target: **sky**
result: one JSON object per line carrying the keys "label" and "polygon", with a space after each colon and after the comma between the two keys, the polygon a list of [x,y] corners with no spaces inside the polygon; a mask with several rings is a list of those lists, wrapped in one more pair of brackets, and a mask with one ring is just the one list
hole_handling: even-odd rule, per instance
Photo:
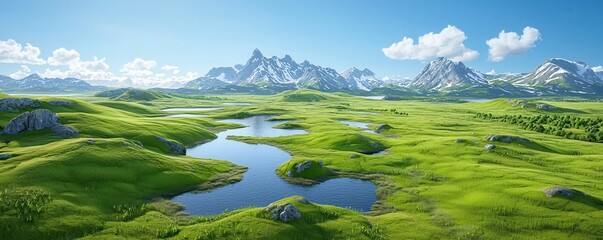
{"label": "sky", "polygon": [[529,72],[550,58],[558,57],[585,62],[594,67],[603,65],[603,1],[522,0],[454,1],[425,0],[421,1],[299,0],[280,1],[276,0],[166,1],[107,0],[99,1],[15,1],[1,0],[2,12],[0,16],[0,74],[18,77],[37,72],[45,76],[89,78],[94,79],[127,77],[154,80],[180,80],[203,75],[211,68],[245,63],[256,47],[266,56],[290,54],[298,63],[307,60],[314,64],[333,68],[341,72],[351,67],[369,68],[380,76],[415,77],[429,61],[437,57],[447,57],[483,72]]}

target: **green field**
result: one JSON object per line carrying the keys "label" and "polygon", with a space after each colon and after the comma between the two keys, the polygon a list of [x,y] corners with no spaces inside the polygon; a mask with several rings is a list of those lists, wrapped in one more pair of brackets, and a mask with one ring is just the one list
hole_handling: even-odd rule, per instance
{"label": "green field", "polygon": [[[113,96],[49,97],[33,97],[43,101],[58,99],[73,101],[72,106],[53,106],[42,102],[40,107],[58,113],[62,123],[78,130],[81,138],[62,139],[46,130],[28,132],[17,135],[0,135],[0,153],[10,153],[13,157],[0,161],[0,239],[153,239],[162,238],[185,239],[600,239],[603,234],[603,146],[601,142],[580,140],[589,133],[603,128],[599,125],[568,124],[564,130],[573,132],[574,139],[496,119],[477,117],[485,114],[530,117],[542,115],[574,116],[585,121],[603,118],[603,102],[564,102],[529,99],[531,105],[545,103],[556,108],[550,111],[533,107],[522,108],[503,98],[481,103],[441,101],[437,99],[419,99],[394,101],[372,100],[340,93],[323,93],[306,89],[268,96],[236,95],[204,96],[180,96],[141,91],[117,93]],[[309,134],[272,138],[234,137],[241,142],[272,144],[290,153],[294,158],[275,169],[275,173],[292,182],[313,183],[340,176],[369,179],[377,185],[378,202],[369,213],[359,213],[348,209],[325,205],[298,203],[295,196],[278,201],[293,203],[301,212],[303,218],[287,223],[272,220],[262,206],[237,210],[210,217],[189,216],[181,212],[182,206],[168,200],[172,195],[197,188],[205,188],[236,182],[244,169],[229,162],[172,155],[154,136],[159,136],[191,146],[214,139],[218,132],[238,125],[216,122],[221,119],[245,117],[271,113],[275,118],[293,121],[278,127],[306,129]],[[216,111],[198,112],[204,117],[184,118],[169,118],[160,110],[169,107],[223,107]],[[326,170],[314,164],[308,171],[290,178],[285,175],[295,164],[309,159],[324,161]],[[341,120],[367,122],[372,129],[384,123],[393,127],[378,134],[367,133],[339,122]],[[582,192],[571,197],[556,196],[548,198],[542,190],[556,186],[562,186]],[[483,138],[490,135],[514,136],[528,141],[488,142]],[[19,113],[0,113],[0,125],[4,126]],[[376,147],[389,153],[381,155],[364,154]],[[249,102],[248,106],[225,105],[224,102]],[[497,147],[488,151],[485,144],[493,144]],[[553,122],[540,122],[546,128]]]}

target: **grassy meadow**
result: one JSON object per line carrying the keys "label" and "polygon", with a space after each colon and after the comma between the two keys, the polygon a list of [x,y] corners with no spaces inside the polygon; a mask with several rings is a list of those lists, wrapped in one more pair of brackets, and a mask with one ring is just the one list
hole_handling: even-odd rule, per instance
{"label": "grassy meadow", "polygon": [[[536,116],[546,114],[568,115],[584,118],[603,118],[603,104],[595,102],[563,102],[529,99],[532,104],[544,103],[557,108],[553,111],[515,106],[509,101],[498,99],[485,102],[450,102],[425,99],[391,101],[367,99],[340,93],[325,93],[309,90],[296,90],[269,96],[229,95],[195,97],[149,93],[125,92],[108,96],[52,97],[32,97],[42,101],[56,99],[72,101],[72,106],[53,106],[44,102],[39,106],[59,114],[62,123],[78,130],[82,138],[62,139],[46,130],[28,132],[17,135],[0,135],[0,153],[9,153],[13,157],[0,161],[0,239],[156,239],[160,238],[183,239],[600,239],[603,234],[603,147],[600,143],[575,140],[525,129],[509,123],[478,118],[476,114]],[[240,118],[261,114],[275,115],[274,119],[291,121],[277,127],[308,130],[308,134],[268,138],[232,137],[239,141],[274,145],[294,156],[274,171],[288,181],[300,184],[313,184],[341,176],[372,180],[377,186],[378,201],[370,212],[360,213],[348,209],[311,203],[298,203],[295,196],[277,201],[293,203],[301,212],[303,218],[287,223],[272,220],[262,206],[240,209],[213,216],[190,216],[181,212],[182,206],[168,200],[175,194],[201,187],[205,188],[236,182],[244,168],[225,161],[172,155],[154,136],[159,136],[191,146],[209,141],[221,130],[238,127],[234,124],[220,123],[219,119]],[[215,111],[169,113],[203,114],[198,117],[171,118],[162,109],[171,107],[221,107]],[[548,198],[542,190],[555,186],[562,186],[586,193],[570,198],[557,196]],[[285,176],[294,164],[307,160],[323,161],[325,169],[314,163],[308,171],[292,177]],[[372,129],[387,123],[392,128],[379,133],[372,133],[340,123],[340,120],[367,122]],[[489,135],[505,135],[526,138],[528,142],[488,142],[482,139]],[[4,126],[19,113],[0,113],[0,126]],[[386,154],[364,154],[375,149],[385,149]],[[497,147],[489,151],[483,147],[492,143]],[[251,105],[227,105],[233,102],[245,102]]]}

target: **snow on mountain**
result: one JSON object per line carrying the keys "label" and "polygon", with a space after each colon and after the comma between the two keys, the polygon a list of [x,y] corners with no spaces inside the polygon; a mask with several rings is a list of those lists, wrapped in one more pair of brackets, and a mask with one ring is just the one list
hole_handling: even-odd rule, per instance
{"label": "snow on mountain", "polygon": [[44,78],[37,74],[32,74],[22,79],[13,79],[7,76],[0,77],[0,91],[54,91],[52,92],[60,91],[64,91],[83,90],[83,91],[95,89],[95,88],[86,82],[75,78],[67,78],[63,79],[59,78]]}
{"label": "snow on mountain", "polygon": [[599,66],[591,68],[602,82],[603,80],[603,66]]}
{"label": "snow on mountain", "polygon": [[194,80],[186,84],[184,88],[205,89],[227,86],[229,84],[241,86],[248,86],[269,87],[281,89],[294,89],[302,87],[313,88],[328,91],[350,88],[345,78],[338,73],[334,69],[318,66],[311,64],[307,61],[300,63],[295,62],[289,55],[279,58],[275,56],[268,58],[263,55],[258,49],[255,49],[246,64],[233,67],[228,67],[214,68],[203,77]]}
{"label": "snow on mountain", "polygon": [[567,60],[560,58],[551,58],[531,72],[510,82],[515,85],[524,87],[544,89],[548,92],[586,93],[591,94],[596,93],[603,83],[603,82],[597,75],[586,63]]}
{"label": "snow on mountain", "polygon": [[425,90],[433,90],[442,91],[453,88],[478,85],[486,85],[487,83],[482,73],[467,67],[461,62],[454,62],[445,58],[440,57],[430,62],[423,70],[409,85],[409,87]]}
{"label": "snow on mountain", "polygon": [[385,84],[383,80],[376,76],[376,74],[370,70],[366,68],[362,70],[357,68],[353,67],[340,74],[345,78],[348,83],[348,85],[360,90],[369,91],[376,87],[381,87]]}

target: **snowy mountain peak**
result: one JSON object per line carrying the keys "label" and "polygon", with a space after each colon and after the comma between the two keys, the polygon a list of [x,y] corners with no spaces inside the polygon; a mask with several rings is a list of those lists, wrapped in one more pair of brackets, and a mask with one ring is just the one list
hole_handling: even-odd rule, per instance
{"label": "snowy mountain peak", "polygon": [[362,70],[355,67],[353,67],[340,74],[347,80],[349,86],[354,89],[358,89],[367,91],[371,89],[376,87],[380,87],[384,85],[384,82],[379,78],[370,70],[366,68]]}
{"label": "snowy mountain peak", "polygon": [[255,48],[252,54],[253,57],[264,57],[260,50],[256,48],[256,50]]}
{"label": "snowy mountain peak", "polygon": [[440,57],[430,62],[423,70],[409,85],[409,86],[425,90],[435,90],[440,91],[452,88],[461,87],[468,87],[487,84],[487,82],[481,73],[465,66],[462,62],[454,62],[448,59]]}
{"label": "snowy mountain peak", "polygon": [[594,93],[592,88],[593,84],[598,85],[603,84],[603,82],[591,68],[584,62],[572,61],[560,58],[553,58],[548,60],[533,71],[526,75],[511,82],[516,85],[525,87],[545,89],[550,92]]}

